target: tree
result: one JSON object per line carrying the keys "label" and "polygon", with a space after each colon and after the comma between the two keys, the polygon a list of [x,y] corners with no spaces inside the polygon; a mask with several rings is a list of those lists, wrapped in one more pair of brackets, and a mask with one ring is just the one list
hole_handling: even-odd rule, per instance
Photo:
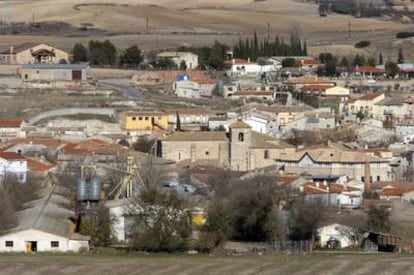
{"label": "tree", "polygon": [[345,57],[342,57],[342,58],[339,65],[342,67],[349,67],[350,65],[350,63],[347,57],[343,56]]}
{"label": "tree", "polygon": [[181,131],[181,122],[180,117],[178,111],[176,114],[176,131]]}
{"label": "tree", "polygon": [[356,55],[353,61],[353,66],[364,66],[366,64],[365,57],[361,55],[357,54]]}
{"label": "tree", "polygon": [[183,200],[178,197],[174,192],[162,192],[154,187],[149,187],[142,191],[134,206],[131,207],[131,214],[135,215],[134,224],[131,229],[132,243],[134,247],[140,250],[153,252],[160,251],[172,252],[177,251],[184,251],[188,249],[190,245],[191,225],[189,213],[184,209]]}
{"label": "tree", "polygon": [[179,69],[182,70],[186,70],[187,68],[187,66],[184,60],[182,60],[179,65]]}
{"label": "tree", "polygon": [[381,51],[379,54],[379,58],[378,63],[379,65],[383,65],[384,64],[383,60],[383,56]]}
{"label": "tree", "polygon": [[132,146],[135,151],[137,151],[145,153],[150,153],[155,141],[155,139],[153,139],[145,137],[140,137]]}
{"label": "tree", "polygon": [[377,66],[376,65],[375,58],[373,57],[369,57],[367,61],[367,65],[373,67]]}
{"label": "tree", "polygon": [[290,223],[290,238],[293,240],[310,240],[314,241],[316,236],[317,229],[326,219],[328,210],[325,204],[320,200],[315,199],[311,200],[306,200],[302,197],[298,197],[294,202],[292,206],[291,212]]}
{"label": "tree", "polygon": [[398,53],[398,64],[402,64],[404,63],[404,59],[403,52],[402,48],[399,48]]}
{"label": "tree", "polygon": [[83,62],[87,62],[88,60],[88,50],[83,44],[77,43],[74,45],[73,52],[73,62],[76,63]]}
{"label": "tree", "polygon": [[141,54],[141,50],[135,45],[134,45],[126,49],[125,49],[125,50],[121,56],[120,60],[122,65],[123,64],[137,66],[141,63],[143,59]]}
{"label": "tree", "polygon": [[296,61],[294,58],[286,58],[282,60],[282,67],[295,67]]}
{"label": "tree", "polygon": [[108,39],[103,42],[92,40],[89,43],[89,60],[91,64],[96,65],[115,65],[117,60],[116,59],[116,49],[114,45]]}
{"label": "tree", "polygon": [[364,119],[365,115],[364,114],[360,109],[357,114],[356,115],[356,116],[360,121]]}
{"label": "tree", "polygon": [[399,72],[399,68],[397,64],[397,63],[390,61],[385,64],[385,69],[390,76],[393,77]]}
{"label": "tree", "polygon": [[103,247],[109,245],[111,240],[111,221],[109,213],[109,209],[102,204],[97,205],[99,206],[88,211],[86,215],[82,217],[80,227],[80,233],[82,234],[91,236],[91,242],[93,246]]}
{"label": "tree", "polygon": [[385,232],[385,233],[389,232],[391,228],[391,224],[389,218],[390,218],[390,214],[389,210],[385,207],[381,207],[371,206],[368,211],[367,229],[378,232]]}

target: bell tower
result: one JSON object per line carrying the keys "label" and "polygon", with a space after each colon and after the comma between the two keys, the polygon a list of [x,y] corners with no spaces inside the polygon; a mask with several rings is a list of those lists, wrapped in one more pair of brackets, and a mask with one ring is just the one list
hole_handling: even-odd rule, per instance
{"label": "bell tower", "polygon": [[251,168],[250,161],[249,150],[251,143],[251,127],[247,124],[240,120],[238,120],[229,126],[230,132],[230,154],[229,152],[230,158],[230,166],[232,170],[239,171],[249,171]]}

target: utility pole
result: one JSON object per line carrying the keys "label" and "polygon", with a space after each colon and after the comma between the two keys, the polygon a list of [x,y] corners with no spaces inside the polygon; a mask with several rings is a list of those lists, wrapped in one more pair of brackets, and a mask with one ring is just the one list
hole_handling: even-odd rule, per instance
{"label": "utility pole", "polygon": [[150,31],[149,30],[149,18],[150,17],[146,16],[146,32]]}
{"label": "utility pole", "polygon": [[267,23],[267,32],[268,40],[270,40],[270,23]]}
{"label": "utility pole", "polygon": [[348,34],[350,35],[348,35],[350,39],[351,37],[351,23],[349,20],[348,27]]}

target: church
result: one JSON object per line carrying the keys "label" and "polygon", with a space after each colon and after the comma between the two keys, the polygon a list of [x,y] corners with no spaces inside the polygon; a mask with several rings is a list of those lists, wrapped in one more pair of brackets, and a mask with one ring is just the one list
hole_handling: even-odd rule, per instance
{"label": "church", "polygon": [[295,148],[278,140],[272,138],[264,134],[253,131],[249,125],[239,120],[229,126],[229,132],[213,131],[199,132],[175,132],[165,137],[159,141],[157,151],[159,157],[175,161],[185,166],[202,165],[212,165],[227,168],[236,171],[250,171],[276,164],[276,159],[283,155],[295,152]]}

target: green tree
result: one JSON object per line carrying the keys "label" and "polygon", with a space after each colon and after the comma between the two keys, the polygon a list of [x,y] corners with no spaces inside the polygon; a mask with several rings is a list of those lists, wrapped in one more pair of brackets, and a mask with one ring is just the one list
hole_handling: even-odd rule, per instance
{"label": "green tree", "polygon": [[121,56],[120,61],[121,64],[124,64],[136,66],[140,64],[142,62],[143,58],[141,54],[141,50],[135,45],[132,46],[127,48],[126,48]]}
{"label": "green tree", "polygon": [[375,58],[373,57],[369,57],[367,61],[367,65],[373,67],[377,66],[376,65]]}
{"label": "green tree", "polygon": [[383,56],[381,52],[379,54],[379,58],[378,63],[379,65],[383,65],[384,64],[383,60]]}
{"label": "green tree", "polygon": [[91,236],[91,242],[94,246],[103,247],[109,245],[111,241],[111,222],[109,213],[109,209],[102,204],[99,204],[98,207],[92,209],[84,216],[82,218],[80,226],[80,234],[87,235]]}
{"label": "green tree", "polygon": [[342,57],[342,58],[339,65],[342,67],[349,67],[350,65],[350,63],[347,57],[343,56],[345,57]]}
{"label": "green tree", "polygon": [[356,117],[360,120],[364,119],[365,116],[363,112],[361,110],[357,112],[359,113],[356,114]]}
{"label": "green tree", "polygon": [[176,114],[176,131],[181,131],[181,122],[180,117],[178,111]]}
{"label": "green tree", "polygon": [[404,63],[404,57],[402,48],[399,48],[398,53],[398,64],[400,64]]}
{"label": "green tree", "polygon": [[73,52],[73,62],[76,63],[83,62],[87,62],[88,60],[88,50],[83,44],[77,43],[74,45]]}
{"label": "green tree", "polygon": [[390,61],[385,64],[385,69],[389,75],[393,77],[399,72],[399,68],[397,64],[397,63]]}
{"label": "green tree", "polygon": [[115,65],[116,63],[116,49],[114,45],[108,39],[103,42],[92,40],[89,43],[89,60],[92,65]]}
{"label": "green tree", "polygon": [[361,55],[357,54],[356,55],[353,61],[353,66],[364,66],[366,63],[365,57]]}
{"label": "green tree", "polygon": [[184,60],[182,60],[179,65],[179,69],[182,70],[186,70],[187,68],[187,66]]}
{"label": "green tree", "polygon": [[371,206],[368,211],[368,216],[367,225],[368,229],[373,231],[380,232],[389,232],[391,228],[390,218],[390,214],[389,210],[385,207],[379,207]]}
{"label": "green tree", "polygon": [[286,58],[282,60],[282,67],[295,67],[296,64],[296,60],[293,58]]}

